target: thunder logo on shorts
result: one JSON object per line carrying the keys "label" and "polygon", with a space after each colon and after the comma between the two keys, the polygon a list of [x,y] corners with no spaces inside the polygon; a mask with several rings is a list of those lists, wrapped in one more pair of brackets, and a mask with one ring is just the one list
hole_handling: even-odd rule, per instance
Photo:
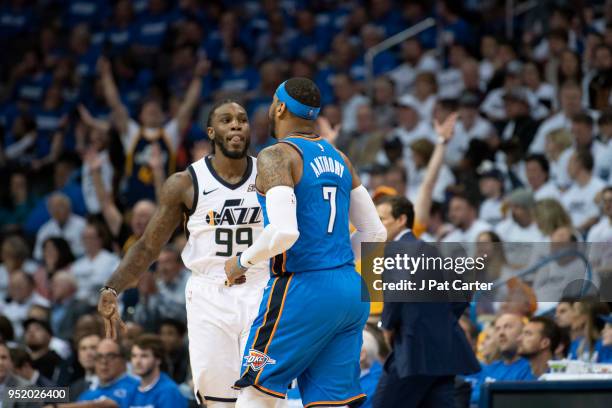
{"label": "thunder logo on shorts", "polygon": [[258,371],[268,364],[276,364],[276,361],[264,353],[254,349],[250,349],[248,355],[244,357],[245,361],[243,365],[245,367],[251,367],[254,371]]}

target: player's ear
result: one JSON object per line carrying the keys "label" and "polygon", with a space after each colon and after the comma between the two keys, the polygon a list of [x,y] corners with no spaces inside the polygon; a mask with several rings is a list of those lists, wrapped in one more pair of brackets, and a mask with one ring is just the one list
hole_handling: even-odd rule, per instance
{"label": "player's ear", "polygon": [[280,117],[284,115],[284,114],[287,110],[287,107],[285,103],[283,102],[279,102],[276,107],[276,116]]}
{"label": "player's ear", "polygon": [[213,127],[207,127],[207,134],[210,140],[213,141],[214,141],[215,136],[215,132]]}

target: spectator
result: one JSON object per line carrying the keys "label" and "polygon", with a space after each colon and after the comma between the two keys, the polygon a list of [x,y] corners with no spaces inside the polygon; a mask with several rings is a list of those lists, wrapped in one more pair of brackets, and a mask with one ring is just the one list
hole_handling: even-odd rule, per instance
{"label": "spectator", "polygon": [[398,138],[404,146],[404,162],[408,164],[411,158],[409,147],[413,142],[419,139],[424,139],[433,141],[433,131],[429,123],[421,118],[421,106],[418,100],[414,97],[410,95],[405,95],[396,100],[396,113],[398,120],[398,126],[388,134],[388,139]]}
{"label": "spectator", "polygon": [[114,204],[112,201],[104,200],[105,204],[103,211],[103,215],[114,240],[120,245],[121,253],[125,253],[133,243],[137,241],[144,233],[146,226],[156,210],[156,205],[153,201],[147,200],[139,200],[132,208],[131,216],[129,219],[129,226],[124,223],[125,217]]}
{"label": "spectator", "polygon": [[163,319],[160,324],[159,335],[164,347],[165,357],[165,366],[170,377],[178,384],[180,384],[186,381],[189,367],[188,349],[185,343],[185,337],[187,330],[186,325],[181,321],[174,319]]}
{"label": "spectator", "polygon": [[595,201],[596,196],[606,185],[597,177],[593,176],[593,170],[594,164],[592,155],[589,151],[581,150],[575,152],[571,157],[568,166],[568,173],[573,182],[569,189],[562,194],[561,202],[570,215],[573,225],[584,234],[596,222],[599,216],[599,209]]}
{"label": "spectator", "polygon": [[548,371],[548,361],[554,359],[554,354],[560,342],[560,329],[553,320],[547,317],[533,317],[525,325],[519,338],[518,355],[528,360],[530,365],[533,376],[537,378]]}
{"label": "spectator", "polygon": [[[561,257],[537,270],[533,285],[539,302],[556,302],[563,296],[580,296],[581,285],[569,285],[576,281],[581,282],[586,279],[584,264],[582,260],[575,255],[570,255]],[[558,255],[570,251],[577,251],[577,239],[576,235],[572,229],[568,227],[560,227],[551,234],[551,242],[550,253]],[[600,279],[597,274],[593,274],[589,283],[599,288]]]}
{"label": "spectator", "polygon": [[0,208],[0,226],[8,227],[21,225],[25,223],[36,202],[36,198],[29,190],[29,184],[26,172],[20,171],[15,171],[10,176],[9,184],[10,194],[10,200]]}
{"label": "spectator", "polygon": [[510,242],[541,242],[545,240],[543,235],[538,228],[535,221],[534,212],[535,202],[532,193],[525,189],[516,189],[506,199],[510,212],[510,216],[497,225],[495,229],[498,235],[503,236],[505,241]]}
{"label": "spectator", "polygon": [[69,243],[72,251],[75,256],[81,256],[84,252],[83,244],[81,239],[83,231],[85,227],[85,220],[72,212],[71,201],[67,196],[61,193],[53,193],[48,200],[48,209],[52,218],[39,229],[36,238],[36,243],[34,251],[34,258],[41,261],[43,257],[42,243],[48,238],[56,236],[66,239]]}
{"label": "spectator", "polygon": [[556,93],[554,86],[543,81],[540,69],[536,62],[531,61],[524,64],[522,74],[522,81],[524,86],[535,95],[539,102],[545,106],[550,110],[557,108],[556,103],[557,101],[555,93]]}
{"label": "spectator", "polygon": [[51,306],[50,322],[54,333],[61,339],[68,340],[72,338],[74,327],[78,317],[87,313],[91,309],[86,302],[77,299],[78,286],[75,277],[66,271],[56,272],[52,279],[51,286],[51,297],[52,301]]}
{"label": "spectator", "polygon": [[[131,376],[126,373],[126,360],[121,348],[115,341],[108,339],[103,339],[97,346],[95,358],[95,372],[99,382],[93,386],[78,397],[78,402],[70,405],[70,408],[105,408],[116,404],[120,407],[126,407],[134,395],[139,384],[139,380]],[[111,399],[115,404],[109,404],[106,400]]]}
{"label": "spectator", "polygon": [[417,74],[414,84],[414,95],[419,103],[419,109],[421,118],[428,123],[430,122],[433,116],[433,112],[434,106],[438,98],[437,94],[438,90],[438,85],[436,77],[434,73],[425,71]]}
{"label": "spectator", "polygon": [[358,93],[356,85],[351,77],[346,74],[337,74],[333,80],[333,89],[336,100],[342,112],[342,124],[341,129],[345,132],[349,133],[355,130],[357,126],[357,111],[358,107],[369,102],[366,97]]}
{"label": "spectator", "polygon": [[[63,360],[69,360],[72,355],[72,347],[70,343],[57,337],[52,336],[50,341],[49,348],[53,351],[57,353]],[[33,305],[30,309],[27,314],[27,319],[32,319],[41,320],[46,322],[50,322],[50,308],[37,305]]]}
{"label": "spectator", "polygon": [[443,242],[459,242],[464,243],[471,242],[475,242],[479,234],[485,231],[491,231],[492,229],[490,225],[478,218],[478,212],[477,207],[473,201],[466,195],[457,194],[451,199],[448,214],[448,218],[455,228],[443,238]]}
{"label": "spectator", "polygon": [[[428,169],[428,165],[434,155],[435,146],[429,139],[418,139],[410,144],[410,156],[412,160],[408,162],[410,166],[408,171],[409,175],[409,182],[407,195],[416,201],[420,189],[426,176]],[[453,174],[449,167],[445,164],[441,163],[437,172],[435,183],[430,198],[441,203],[445,200],[447,189],[456,182]]]}
{"label": "spectator", "polygon": [[550,237],[553,232],[562,227],[572,228],[572,223],[570,217],[559,201],[552,199],[545,199],[536,202],[535,209],[535,219],[539,229],[546,237]]}
{"label": "spectator", "polygon": [[612,94],[612,50],[608,45],[600,44],[595,48],[594,69],[592,74],[586,83],[586,98],[588,101],[588,107],[592,109],[602,110],[610,106]]}
{"label": "spectator", "polygon": [[11,321],[4,315],[0,314],[0,342],[2,342],[10,345],[14,343],[14,337],[15,339],[13,327]]}
{"label": "spectator", "polygon": [[374,113],[371,106],[367,104],[362,104],[357,109],[356,116],[357,126],[354,132],[347,134],[347,142],[343,150],[347,155],[356,169],[363,169],[375,163],[376,155],[381,149],[385,135],[381,129],[376,126]]}
{"label": "spectator", "polygon": [[564,296],[559,301],[555,309],[555,321],[561,330],[566,331],[569,335],[571,342],[582,336],[583,330],[583,326],[579,325],[576,316],[574,305],[577,301],[576,298]]}
{"label": "spectator", "polygon": [[109,246],[110,237],[105,225],[98,221],[90,220],[86,225],[82,234],[82,240],[85,251],[84,255],[76,260],[70,269],[78,284],[78,290],[75,298],[90,305],[94,305],[97,300],[97,292],[118,265],[120,260],[116,255],[105,248]]}
{"label": "spectator", "polygon": [[412,92],[417,74],[424,71],[435,72],[438,70],[438,63],[432,55],[424,50],[422,45],[418,38],[412,37],[401,43],[401,49],[400,53],[403,63],[392,70],[389,75],[395,83],[396,91],[398,95],[403,95]]}
{"label": "spectator", "polygon": [[372,398],[374,394],[382,372],[382,365],[379,359],[379,347],[376,338],[367,330],[363,330],[363,341],[360,358],[360,367],[361,371],[360,380],[360,385],[363,392],[368,396],[366,400],[361,406],[361,408],[372,408]]}
{"label": "spectator", "polygon": [[70,385],[70,395],[71,401],[75,401],[80,395],[91,387],[97,385],[99,380],[96,375],[96,358],[97,348],[102,339],[98,333],[92,332],[79,335],[80,337],[75,336],[76,340],[75,341],[77,351],[78,361],[84,372],[80,378],[73,379]]}
{"label": "spectator", "polygon": [[9,235],[2,241],[1,250],[2,263],[0,265],[0,302],[4,301],[7,295],[8,286],[11,277],[15,272],[23,271],[31,275],[35,272],[37,268],[35,262],[29,259],[30,251],[27,244],[24,239],[17,235]]}
{"label": "spectator", "polygon": [[542,200],[547,198],[551,199],[555,199],[559,198],[561,193],[555,184],[550,179],[550,169],[548,161],[544,155],[540,154],[531,154],[525,158],[525,167],[527,180],[535,201]]}
{"label": "spectator", "polygon": [[140,384],[133,396],[130,398],[129,407],[138,407],[151,405],[161,408],[176,408],[187,407],[187,401],[181,394],[177,386],[168,375],[160,371],[161,364],[164,359],[163,343],[159,337],[155,335],[146,334],[139,337],[132,347],[131,354],[131,361],[133,372],[140,377]]}
{"label": "spectator", "polygon": [[501,358],[498,341],[496,341],[495,328],[494,321],[491,325],[487,326],[483,329],[478,337],[477,354],[481,362],[481,366],[488,365]]}
{"label": "spectator", "polygon": [[34,278],[38,292],[43,296],[47,298],[51,297],[50,291],[51,289],[51,280],[55,273],[69,270],[71,265],[75,259],[68,243],[65,239],[57,237],[51,237],[44,241],[43,246],[43,258],[42,265],[34,275]]}
{"label": "spectator", "polygon": [[481,387],[484,382],[499,381],[522,381],[535,379],[530,367],[528,360],[520,357],[517,353],[519,346],[519,338],[523,329],[524,324],[520,316],[512,314],[503,314],[496,319],[495,326],[495,335],[501,355],[501,359],[494,361],[490,365],[484,366],[478,377],[478,381],[473,389],[471,400],[472,404],[478,404],[480,396]]}
{"label": "spectator", "polygon": [[573,304],[576,316],[574,323],[577,328],[581,326],[583,327],[582,335],[571,342],[568,358],[578,360],[589,362],[593,362],[597,361],[598,354],[602,346],[601,333],[605,323],[598,316],[609,313],[609,308],[607,304],[599,302],[596,298],[591,299],[585,298]]}
{"label": "spectator", "polygon": [[509,90],[503,94],[503,99],[506,121],[501,134],[501,139],[506,142],[513,142],[518,145],[522,153],[526,152],[534,137],[541,122],[532,117],[532,104],[530,101],[530,96],[527,90],[523,88],[518,87]]}
{"label": "spectator", "polygon": [[[391,77],[385,75],[377,78],[374,82],[374,86],[372,106],[374,117],[374,125],[377,130],[387,133],[396,123],[396,111],[393,103],[396,101],[396,95],[394,81]],[[380,146],[377,150],[380,150]]]}
{"label": "spectator", "polygon": [[559,93],[561,111],[547,119],[540,125],[536,134],[529,148],[529,153],[543,153],[545,149],[546,137],[551,131],[562,128],[569,130],[571,125],[571,118],[582,110],[581,101],[582,95],[582,91],[579,85],[574,82],[569,81],[561,85]]}
{"label": "spectator", "polygon": [[572,153],[579,150],[586,150],[591,152],[594,160],[594,165],[593,174],[605,181],[610,173],[610,166],[612,166],[612,148],[598,140],[594,138],[594,129],[595,123],[592,117],[586,112],[582,112],[575,115],[572,119],[572,131],[574,138],[574,148],[566,150],[563,154],[560,159],[563,164],[564,168],[567,168],[567,162]]}
{"label": "spectator", "polygon": [[[4,342],[0,342],[0,387],[3,391],[9,388],[24,388],[28,386],[28,382],[12,374],[13,366],[8,346]],[[3,392],[0,401],[2,403],[2,407],[11,408],[21,406],[13,399],[9,399],[8,392]]]}
{"label": "spectator", "polygon": [[[166,177],[175,171],[175,161],[180,142],[180,135],[186,128],[200,95],[202,83],[201,78],[207,71],[209,64],[205,61],[200,61],[196,67],[192,81],[182,103],[178,109],[173,120],[163,125],[164,114],[158,101],[149,100],[142,104],[140,115],[140,125],[130,118],[125,105],[121,102],[118,90],[113,78],[110,63],[105,59],[101,59],[98,64],[104,88],[105,98],[113,113],[112,117],[114,125],[119,130],[126,157],[126,173],[128,177],[126,195],[126,204],[131,205],[144,198],[155,199],[155,192],[154,175],[150,167],[151,155],[151,147],[156,144],[162,152],[162,162]],[[144,134],[144,138],[139,138],[140,133]]]}
{"label": "spectator", "polygon": [[591,244],[590,253],[590,259],[593,265],[594,270],[602,277],[602,281],[609,281],[612,277],[612,255],[609,244],[612,242],[612,186],[607,186],[602,190],[601,195],[602,211],[603,213],[598,223],[593,226],[589,231],[586,241]]}
{"label": "spectator", "polygon": [[490,162],[484,162],[481,166],[482,169],[479,175],[479,190],[484,199],[480,205],[479,213],[481,219],[493,226],[499,225],[503,218],[502,208],[504,191],[504,177],[502,172],[494,167]]}
{"label": "spectator", "polygon": [[171,318],[186,322],[185,295],[185,289],[189,274],[182,262],[180,253],[173,245],[169,244],[161,251],[156,264],[155,277],[152,273],[141,279],[139,286],[140,294],[134,317],[135,321],[150,330],[154,330],[162,319]]}
{"label": "spectator", "polygon": [[48,300],[44,298],[34,291],[34,282],[31,276],[21,271],[17,271],[11,275],[8,288],[8,299],[10,299],[4,306],[3,312],[11,321],[15,330],[16,338],[21,338],[22,332],[22,323],[26,320],[28,312],[32,306],[37,305],[45,307],[49,306]]}
{"label": "spectator", "polygon": [[24,342],[31,352],[32,362],[32,367],[40,372],[41,375],[56,383],[59,377],[61,366],[64,362],[60,356],[54,351],[50,349],[50,344],[52,336],[51,327],[47,321],[30,318],[23,323],[24,331]]}
{"label": "spectator", "polygon": [[546,137],[546,157],[549,161],[551,178],[557,187],[565,191],[571,185],[571,180],[567,174],[567,162],[562,160],[563,155],[572,145],[572,134],[565,129],[560,129],[550,132]]}
{"label": "spectator", "polygon": [[612,363],[612,313],[607,315],[600,315],[600,319],[604,321],[605,325],[602,331],[602,346],[598,354],[597,363],[604,363],[608,364]]}
{"label": "spectator", "polygon": [[30,384],[38,388],[41,387],[54,387],[56,384],[49,379],[41,375],[39,371],[33,368],[32,356],[23,348],[14,348],[10,352],[15,374],[26,380]]}

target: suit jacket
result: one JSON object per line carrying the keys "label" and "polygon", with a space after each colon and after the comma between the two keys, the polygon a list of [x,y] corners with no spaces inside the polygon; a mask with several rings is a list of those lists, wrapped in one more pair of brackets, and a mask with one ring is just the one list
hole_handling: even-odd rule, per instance
{"label": "suit jacket", "polygon": [[[441,376],[475,373],[481,369],[470,345],[457,321],[468,306],[468,302],[446,302],[385,302],[382,317],[383,328],[395,331],[393,350],[385,363],[385,370],[394,370],[400,378],[416,375]],[[403,242],[411,242],[419,245],[419,254],[423,253],[428,256],[437,255],[437,249],[417,239],[411,232],[407,232],[399,240]],[[395,254],[384,254],[388,257]]]}
{"label": "suit jacket", "polygon": [[64,340],[72,340],[74,333],[74,326],[81,316],[95,311],[93,308],[84,302],[80,301],[73,297],[65,306],[66,311],[59,325],[55,330],[54,335]]}

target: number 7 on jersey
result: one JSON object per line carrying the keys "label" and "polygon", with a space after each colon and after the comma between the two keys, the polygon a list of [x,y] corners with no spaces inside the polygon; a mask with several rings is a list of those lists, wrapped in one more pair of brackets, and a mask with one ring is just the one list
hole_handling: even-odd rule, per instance
{"label": "number 7 on jersey", "polygon": [[329,234],[333,233],[334,224],[336,216],[336,196],[337,186],[325,186],[322,188],[323,192],[323,199],[330,202],[330,211],[328,223],[327,233]]}

